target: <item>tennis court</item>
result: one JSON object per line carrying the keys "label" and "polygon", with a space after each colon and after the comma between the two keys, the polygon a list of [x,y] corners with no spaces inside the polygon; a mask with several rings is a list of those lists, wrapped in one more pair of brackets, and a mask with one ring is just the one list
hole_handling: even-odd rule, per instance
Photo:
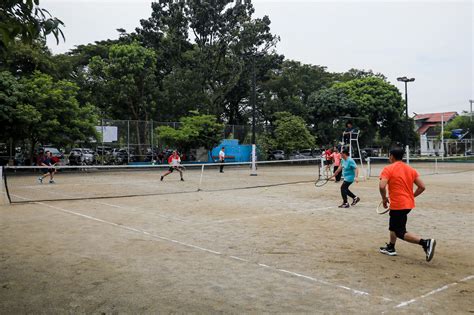
{"label": "tennis court", "polygon": [[110,173],[99,176],[92,170],[71,174],[57,173],[55,185],[37,184],[35,175],[23,174],[8,178],[13,201],[37,200],[32,202],[0,206],[0,248],[1,270],[0,309],[2,313],[141,313],[164,312],[226,313],[295,312],[320,313],[474,313],[473,193],[474,165],[455,163],[452,172],[423,176],[427,189],[417,200],[417,208],[409,215],[408,230],[438,240],[435,258],[427,264],[420,246],[397,242],[397,257],[382,255],[377,251],[388,239],[388,216],[374,213],[379,200],[377,178],[370,178],[350,187],[362,199],[359,204],[348,209],[337,209],[340,202],[339,185],[333,182],[316,189],[313,183],[319,168],[317,164],[258,167],[258,176],[250,176],[249,167],[226,167],[224,175],[212,168],[203,174],[198,168],[186,170],[184,183],[175,172],[160,182],[161,169]]}

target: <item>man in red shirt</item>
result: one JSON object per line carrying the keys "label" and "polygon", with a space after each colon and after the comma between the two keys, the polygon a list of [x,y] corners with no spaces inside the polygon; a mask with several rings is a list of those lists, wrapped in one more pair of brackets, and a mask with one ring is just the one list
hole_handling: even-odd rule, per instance
{"label": "man in red shirt", "polygon": [[[389,159],[391,164],[383,169],[380,175],[379,189],[382,199],[384,208],[391,207],[389,212],[390,218],[389,222],[390,242],[386,246],[380,248],[380,252],[392,256],[397,255],[395,248],[397,237],[408,242],[421,245],[426,253],[426,260],[429,261],[433,258],[436,243],[435,239],[423,239],[413,233],[406,231],[407,215],[415,206],[414,198],[418,196],[425,190],[425,186],[417,171],[402,161],[404,153],[402,148],[397,148],[390,151]],[[413,184],[417,186],[416,192],[413,192]],[[387,195],[387,184],[388,186],[390,201]]]}
{"label": "man in red shirt", "polygon": [[324,152],[323,157],[324,155],[325,160],[324,161],[325,169],[324,171],[327,179],[328,178],[331,176],[331,171],[330,167],[333,162],[332,159],[332,150],[331,148],[327,148]]}
{"label": "man in red shirt", "polygon": [[169,166],[170,164],[168,171],[161,176],[160,180],[163,181],[164,177],[170,174],[175,170],[179,172],[180,174],[181,181],[184,181],[183,177],[183,173],[182,168],[180,165],[181,160],[176,150],[169,156],[168,160]]}

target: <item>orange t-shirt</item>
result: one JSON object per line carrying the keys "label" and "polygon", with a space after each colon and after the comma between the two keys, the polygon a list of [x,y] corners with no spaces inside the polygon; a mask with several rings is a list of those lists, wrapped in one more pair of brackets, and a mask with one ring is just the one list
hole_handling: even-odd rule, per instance
{"label": "orange t-shirt", "polygon": [[414,209],[415,205],[413,188],[414,182],[419,175],[417,171],[408,165],[400,161],[398,161],[385,167],[380,174],[380,179],[384,179],[388,180],[388,187],[390,206],[391,211],[392,210]]}

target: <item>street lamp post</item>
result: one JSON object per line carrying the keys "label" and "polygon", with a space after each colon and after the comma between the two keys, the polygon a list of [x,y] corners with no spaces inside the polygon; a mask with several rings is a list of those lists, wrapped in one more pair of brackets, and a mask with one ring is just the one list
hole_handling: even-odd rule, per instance
{"label": "street lamp post", "polygon": [[409,134],[410,130],[409,126],[408,105],[408,99],[407,86],[408,82],[412,82],[415,81],[415,78],[408,78],[405,76],[403,77],[399,77],[398,76],[397,81],[404,82],[405,86],[405,94],[406,112],[406,116],[405,137],[405,147],[407,163],[409,163]]}
{"label": "street lamp post", "polygon": [[252,110],[252,135],[251,140],[252,144],[251,167],[251,176],[257,176],[256,167],[256,68],[255,64],[256,60],[256,54],[254,53],[252,57],[252,92],[251,96]]}

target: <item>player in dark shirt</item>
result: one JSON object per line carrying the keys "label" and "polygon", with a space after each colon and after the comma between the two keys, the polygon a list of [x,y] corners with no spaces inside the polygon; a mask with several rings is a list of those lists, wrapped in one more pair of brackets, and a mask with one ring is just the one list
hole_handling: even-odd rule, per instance
{"label": "player in dark shirt", "polygon": [[55,183],[53,178],[54,178],[55,169],[52,166],[56,165],[55,164],[51,155],[51,151],[46,151],[44,157],[41,162],[40,166],[50,166],[52,167],[50,168],[42,168],[41,170],[43,174],[42,176],[38,177],[38,181],[41,185],[43,183],[43,179],[48,176],[50,177],[49,183],[51,184]]}

